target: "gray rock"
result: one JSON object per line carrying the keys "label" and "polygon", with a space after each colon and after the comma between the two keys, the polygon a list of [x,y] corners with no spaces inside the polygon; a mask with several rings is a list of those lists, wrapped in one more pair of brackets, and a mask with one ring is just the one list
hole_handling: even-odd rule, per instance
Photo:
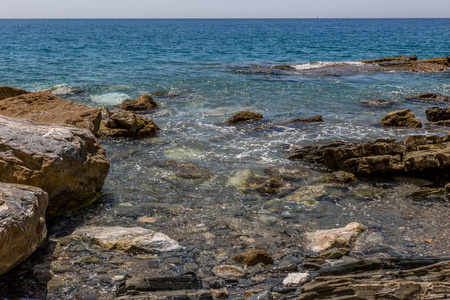
{"label": "gray rock", "polygon": [[272,300],[274,299],[272,293],[269,291],[266,291],[262,292],[247,299],[250,300]]}
{"label": "gray rock", "polygon": [[231,265],[220,265],[213,268],[212,271],[216,276],[229,280],[233,280],[241,278],[243,278],[246,274],[245,270],[241,268]]}
{"label": "gray rock", "polygon": [[34,187],[16,184],[0,183],[0,274],[5,273],[24,260],[36,250],[41,243],[45,240],[47,233],[45,222],[45,212],[48,202],[48,195],[42,189]]}
{"label": "gray rock", "polygon": [[109,163],[106,157],[104,148],[100,145],[95,137],[89,130],[63,125],[52,124],[48,125],[39,124],[28,120],[0,116],[0,164],[1,168],[0,181],[24,184],[39,187],[48,193],[49,201],[47,216],[52,216],[72,211],[95,200],[98,193],[101,189],[109,169]]}

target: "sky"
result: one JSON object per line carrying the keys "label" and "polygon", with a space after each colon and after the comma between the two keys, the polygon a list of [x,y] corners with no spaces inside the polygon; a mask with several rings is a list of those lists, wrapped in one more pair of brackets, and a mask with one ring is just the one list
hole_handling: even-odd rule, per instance
{"label": "sky", "polygon": [[450,18],[450,0],[1,0],[0,18],[317,18]]}

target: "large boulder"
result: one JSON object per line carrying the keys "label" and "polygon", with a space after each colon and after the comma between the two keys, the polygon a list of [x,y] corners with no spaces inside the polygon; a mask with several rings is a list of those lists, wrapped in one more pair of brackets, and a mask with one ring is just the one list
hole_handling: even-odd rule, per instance
{"label": "large boulder", "polygon": [[118,110],[110,115],[109,119],[102,121],[100,129],[97,135],[101,137],[114,138],[134,138],[155,137],[159,128],[152,120],[143,117],[135,114],[129,111],[122,110]]}
{"label": "large boulder", "polygon": [[8,86],[0,86],[0,100],[1,100],[12,97],[18,96],[23,94],[27,94],[30,93],[26,91],[21,89]]}
{"label": "large boulder", "polygon": [[130,99],[127,99],[122,102],[121,107],[122,110],[139,111],[149,111],[154,109],[158,107],[158,105],[156,102],[150,95],[146,94],[142,95],[138,98],[134,100]]}
{"label": "large boulder", "polygon": [[439,93],[422,93],[420,94],[408,95],[405,100],[410,101],[420,102],[429,103],[440,104],[449,103],[450,101],[450,97],[447,96]]}
{"label": "large boulder", "polygon": [[358,176],[368,176],[384,174],[407,174],[411,176],[425,176],[442,173],[447,175],[450,168],[450,134],[443,138],[438,136],[411,136],[402,141],[396,142],[392,140],[377,140],[372,142],[352,144],[336,143],[320,146],[304,146],[293,150],[289,159],[301,159],[310,162],[315,162],[331,170],[341,170],[352,173]]}
{"label": "large boulder", "polygon": [[101,118],[101,114],[99,108],[90,107],[67,100],[61,98],[54,95],[49,91],[43,91],[41,92],[23,94],[18,96],[5,99],[0,101],[0,114],[11,117],[27,119],[37,122],[47,124],[59,123],[72,125],[76,127],[90,130],[95,135],[99,129]]}
{"label": "large boulder", "polygon": [[400,110],[394,111],[388,114],[381,120],[380,124],[384,126],[403,127],[408,127],[419,128],[423,127],[421,121],[417,118],[415,116],[409,109],[403,109],[405,110]]}
{"label": "large boulder", "polygon": [[46,192],[39,188],[16,184],[0,183],[0,274],[5,273],[24,260],[36,250],[46,237],[47,231],[44,218],[48,202],[48,197]]}
{"label": "large boulder", "polygon": [[248,111],[241,111],[243,112],[239,112],[234,115],[227,120],[226,123],[231,124],[236,124],[244,122],[252,121],[263,118],[263,115],[261,114],[255,113]]}
{"label": "large boulder", "polygon": [[428,108],[425,113],[427,118],[430,122],[434,122],[445,121],[450,120],[450,107],[444,108],[434,107],[430,107],[432,108]]}
{"label": "large boulder", "polygon": [[89,130],[81,129],[66,125],[46,125],[27,120],[0,116],[0,182],[18,183],[25,184],[41,188],[49,194],[49,206],[47,210],[47,216],[52,216],[71,211],[95,200],[98,193],[101,189],[109,169],[109,163],[106,157],[104,148],[100,145],[95,137]]}

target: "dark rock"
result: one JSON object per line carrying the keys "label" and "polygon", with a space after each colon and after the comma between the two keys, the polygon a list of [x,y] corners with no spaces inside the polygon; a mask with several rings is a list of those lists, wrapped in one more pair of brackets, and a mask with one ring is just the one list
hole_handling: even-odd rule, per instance
{"label": "dark rock", "polygon": [[121,283],[117,284],[117,291],[116,296],[120,296],[128,293],[131,291],[145,292],[158,291],[165,291],[188,290],[196,290],[201,288],[201,280],[197,277],[156,277],[154,278],[133,278]]}
{"label": "dark rock", "polygon": [[287,287],[283,285],[279,285],[271,288],[271,292],[283,294],[289,294],[297,291],[297,287]]}
{"label": "dark rock", "polygon": [[237,255],[234,259],[236,261],[248,266],[252,266],[258,264],[258,263],[262,263],[266,265],[273,264],[273,259],[269,254],[264,251],[260,250],[251,250],[251,251]]}
{"label": "dark rock", "polygon": [[415,191],[409,195],[410,197],[414,199],[433,198],[441,198],[443,197],[445,193],[445,189],[443,188],[422,188],[420,189]]}
{"label": "dark rock", "polygon": [[444,108],[434,107],[430,107],[432,108],[428,108],[425,113],[427,118],[430,122],[434,122],[450,120],[450,107]]}
{"label": "dark rock", "polygon": [[213,299],[227,299],[229,296],[229,294],[227,290],[225,289],[216,289],[218,290],[212,289],[211,292]]}
{"label": "dark rock", "polygon": [[291,264],[287,265],[284,265],[271,267],[269,270],[269,271],[274,273],[291,272],[298,272],[298,265],[296,264]]}
{"label": "dark rock", "polygon": [[421,128],[422,124],[420,120],[416,118],[414,114],[408,109],[403,109],[405,110],[400,110],[394,111],[385,116],[381,121],[380,124],[384,126],[399,127],[406,127]]}
{"label": "dark rock", "polygon": [[135,114],[129,111],[120,110],[115,112],[111,115],[107,121],[102,121],[99,132],[97,134],[101,137],[117,138],[122,137],[131,138],[135,138],[154,137],[159,129],[159,127],[151,120]]}
{"label": "dark rock", "polygon": [[444,120],[440,121],[434,122],[431,124],[439,126],[443,126],[450,127],[450,120]]}
{"label": "dark rock", "polygon": [[450,65],[450,57],[445,57],[426,59],[422,59],[420,60],[414,55],[410,56],[406,56],[390,57],[372,60],[361,61],[366,64],[375,65],[372,72],[376,71],[381,72],[397,71],[408,72],[423,72],[428,73],[441,72],[447,69]]}
{"label": "dark rock", "polygon": [[306,146],[293,151],[289,159],[299,159],[320,164],[332,170],[341,170],[352,173],[358,176],[371,176],[379,174],[403,174],[413,177],[425,176],[434,171],[443,172],[450,169],[450,143],[444,138],[436,136],[424,137],[426,136],[412,136],[402,141],[398,142],[394,142],[387,140],[378,140],[363,144],[346,145],[341,143],[336,143],[323,146]]}
{"label": "dark rock", "polygon": [[21,89],[8,86],[0,86],[0,100],[6,99],[7,98],[19,96],[20,95],[27,94],[30,92]]}
{"label": "dark rock", "polygon": [[276,123],[276,125],[285,125],[298,123],[305,122],[310,122],[314,123],[315,122],[323,122],[322,116],[319,115],[311,117],[302,119],[294,119],[290,121],[281,123]]}
{"label": "dark rock", "polygon": [[392,105],[392,102],[389,101],[384,99],[378,99],[374,98],[376,99],[365,100],[361,100],[360,102],[362,106],[364,106],[376,108],[384,108]]}
{"label": "dark rock", "polygon": [[418,94],[410,95],[405,98],[405,100],[410,101],[424,102],[428,103],[441,104],[450,102],[450,97],[447,96],[439,93],[421,93],[423,94]]}
{"label": "dark rock", "polygon": [[415,55],[404,55],[406,56],[387,57],[378,59],[370,60],[365,60],[361,62],[368,64],[377,63],[375,64],[390,62],[396,62],[413,61],[417,61],[418,59],[419,58]]}
{"label": "dark rock", "polygon": [[224,281],[220,279],[221,280],[215,280],[211,282],[210,281],[209,288],[212,289],[219,289],[223,287],[225,283]]}
{"label": "dark rock", "polygon": [[324,182],[330,183],[334,183],[347,184],[355,182],[357,180],[354,174],[348,172],[342,171],[336,171],[331,174],[324,179]]}
{"label": "dark rock", "polygon": [[185,161],[167,160],[160,161],[154,162],[156,166],[172,171],[176,177],[187,179],[201,179],[199,178],[207,179],[211,177],[211,175],[207,169],[203,168],[192,162]]}
{"label": "dark rock", "polygon": [[94,107],[89,107],[69,100],[63,99],[54,95],[48,91],[41,91],[43,92],[29,93],[5,99],[0,102],[0,114],[11,117],[31,120],[39,123],[50,124],[59,123],[72,125],[76,127],[89,130],[95,135],[99,129],[101,120],[101,114],[99,109]]}
{"label": "dark rock", "polygon": [[248,298],[248,300],[272,300],[274,299],[272,293],[269,291],[265,291]]}
{"label": "dark rock", "polygon": [[283,186],[283,181],[277,178],[273,178],[266,181],[260,185],[256,187],[256,189],[260,194],[265,195],[269,195],[274,194],[279,192],[281,187]]}
{"label": "dark rock", "polygon": [[134,100],[130,99],[128,99],[124,100],[120,108],[123,110],[136,111],[149,111],[154,109],[158,107],[158,105],[156,102],[150,95],[145,94]]}
{"label": "dark rock", "polygon": [[226,123],[231,124],[235,124],[243,122],[252,121],[263,118],[262,114],[255,113],[248,111],[241,111],[243,112],[239,112],[234,115],[227,120]]}

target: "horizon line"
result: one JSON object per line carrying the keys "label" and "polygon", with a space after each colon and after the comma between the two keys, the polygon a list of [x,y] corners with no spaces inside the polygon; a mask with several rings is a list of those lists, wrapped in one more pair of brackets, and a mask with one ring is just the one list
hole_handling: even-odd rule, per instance
{"label": "horizon line", "polygon": [[290,20],[313,19],[450,19],[450,17],[322,17],[319,16],[315,17],[249,17],[147,17],[80,17],[54,17],[15,17],[11,18],[7,17],[0,17],[0,20],[203,20],[246,20],[250,19],[259,20],[282,19]]}

